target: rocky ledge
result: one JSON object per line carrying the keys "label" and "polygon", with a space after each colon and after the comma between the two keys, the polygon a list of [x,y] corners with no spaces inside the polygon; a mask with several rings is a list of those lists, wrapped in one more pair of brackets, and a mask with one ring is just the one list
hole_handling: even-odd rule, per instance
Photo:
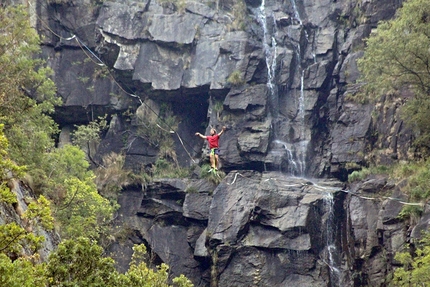
{"label": "rocky ledge", "polygon": [[112,246],[112,254],[126,267],[130,249],[133,243],[146,243],[151,251],[153,263],[164,262],[171,266],[172,275],[184,274],[193,280],[195,286],[283,286],[294,284],[301,286],[328,286],[332,265],[338,264],[330,253],[336,249],[335,234],[340,231],[335,227],[343,216],[335,213],[335,205],[343,201],[333,199],[345,197],[341,191],[344,185],[340,182],[331,180],[321,180],[317,183],[301,178],[287,176],[277,172],[233,171],[217,186],[203,180],[179,179],[164,179],[153,182],[144,192],[140,190],[128,190],[123,192],[120,199],[121,206],[118,219],[118,226],[127,227],[130,233],[127,240]]}

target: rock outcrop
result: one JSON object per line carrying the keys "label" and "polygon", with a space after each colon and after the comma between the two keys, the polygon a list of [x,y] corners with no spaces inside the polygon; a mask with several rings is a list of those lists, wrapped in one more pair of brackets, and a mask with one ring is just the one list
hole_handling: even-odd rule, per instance
{"label": "rock outcrop", "polygon": [[[196,286],[282,286],[294,283],[303,286],[326,286],[330,280],[330,267],[340,262],[332,262],[331,252],[340,247],[335,241],[336,225],[344,216],[336,211],[334,205],[343,202],[344,195],[341,191],[344,184],[331,180],[323,180],[317,184],[304,179],[289,177],[279,173],[261,173],[253,171],[232,171],[218,186],[210,185],[204,180],[159,180],[151,184],[145,192],[132,190],[123,192],[117,225],[129,228],[140,238],[122,244],[129,247],[131,243],[143,242],[149,245],[154,253],[170,266],[173,275],[184,274],[193,280]],[[332,245],[328,250],[326,242]],[[113,250],[122,250],[116,246]],[[120,254],[113,252],[114,257]]]}
{"label": "rock outcrop", "polygon": [[186,274],[197,286],[386,286],[388,276],[396,264],[394,256],[397,251],[403,250],[405,243],[420,238],[421,231],[428,228],[428,209],[415,227],[398,218],[406,197],[401,191],[401,185],[397,185],[384,177],[371,177],[346,189],[345,183],[335,180],[310,180],[289,176],[276,172],[236,171],[231,172],[218,186],[203,180],[185,180],[159,179],[149,185],[146,191],[132,189],[124,191],[120,197],[121,208],[115,225],[129,232],[125,239],[111,246],[111,254],[119,263],[119,268],[126,270],[133,244],[145,244],[149,247],[153,264],[164,262],[170,265],[172,275]]}

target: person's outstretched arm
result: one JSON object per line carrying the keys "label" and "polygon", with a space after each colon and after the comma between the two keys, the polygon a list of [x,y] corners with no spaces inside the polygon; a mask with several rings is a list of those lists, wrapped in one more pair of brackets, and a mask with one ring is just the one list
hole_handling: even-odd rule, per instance
{"label": "person's outstretched arm", "polygon": [[198,136],[203,139],[207,139],[207,137],[198,132],[196,132],[195,135]]}
{"label": "person's outstretched arm", "polygon": [[225,125],[224,127],[223,125],[222,129],[218,134],[218,136],[221,136],[224,132],[226,129]]}

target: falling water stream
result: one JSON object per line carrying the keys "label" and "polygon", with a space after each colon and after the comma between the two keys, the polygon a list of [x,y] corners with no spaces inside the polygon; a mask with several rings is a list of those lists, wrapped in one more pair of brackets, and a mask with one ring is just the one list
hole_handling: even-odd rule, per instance
{"label": "falling water stream", "polygon": [[[296,69],[299,73],[300,77],[300,88],[298,98],[298,113],[295,120],[291,123],[294,127],[296,135],[294,142],[288,142],[284,139],[278,136],[278,124],[283,122],[279,114],[279,100],[278,87],[276,81],[278,44],[276,40],[277,27],[275,18],[273,14],[267,15],[265,0],[263,0],[259,8],[253,11],[257,18],[263,30],[263,47],[267,70],[267,85],[269,92],[269,108],[273,121],[274,140],[271,145],[271,155],[278,160],[279,168],[283,168],[282,160],[286,162],[287,172],[299,176],[305,176],[306,168],[306,159],[309,140],[306,129],[305,116],[305,99],[304,82],[305,70],[301,65],[302,61],[301,56],[301,48],[299,44],[294,47],[297,60]],[[296,5],[295,0],[290,0],[294,9],[294,21],[299,23],[300,29],[303,29],[303,23]],[[306,31],[305,32],[306,38],[308,38]],[[268,19],[273,19],[273,24],[270,20]]]}
{"label": "falling water stream", "polygon": [[[300,127],[299,134],[299,142],[295,143],[296,152],[296,156],[299,163],[299,175],[304,176],[306,169],[306,161],[307,149],[309,141],[306,136],[305,125],[306,127],[305,118],[305,96],[304,85],[305,69],[302,65],[302,60],[300,43],[295,46],[296,51],[295,51],[297,58],[297,67],[300,74],[300,89],[298,110],[297,121]],[[299,23],[301,29],[303,29],[303,22],[296,4],[295,0],[291,0],[291,3],[294,10],[294,16],[295,20]],[[305,29],[304,32],[307,44],[309,42],[309,38],[308,34]]]}
{"label": "falling water stream", "polygon": [[[275,127],[275,133],[271,153],[276,157],[283,157],[288,163],[288,168],[287,170],[290,174],[304,177],[306,172],[306,159],[308,146],[310,137],[309,133],[306,129],[305,115],[306,111],[305,86],[305,73],[307,68],[302,59],[302,48],[299,43],[292,41],[296,58],[296,70],[300,77],[300,88],[298,98],[298,110],[296,118],[292,124],[296,125],[295,130],[297,134],[298,141],[292,143],[286,142],[277,136]],[[270,111],[275,123],[283,121],[276,121],[279,116],[279,101],[278,88],[276,82],[277,61],[276,61],[278,44],[276,40],[276,21],[273,14],[268,17],[265,4],[265,0],[262,0],[261,6],[253,11],[259,21],[263,31],[263,46],[267,69],[267,84],[270,94]],[[324,197],[324,208],[326,211],[327,217],[325,221],[325,230],[326,238],[323,261],[326,263],[330,271],[330,282],[331,286],[338,286],[340,281],[341,273],[338,262],[338,252],[336,249],[335,239],[336,240],[334,203],[333,194],[327,190]],[[308,32],[306,31],[298,9],[295,0],[290,0],[294,13],[292,21],[297,24],[291,29],[302,29],[305,37],[306,45],[310,43]],[[268,19],[273,19],[273,29],[268,28],[272,23],[268,23]],[[311,51],[313,59],[313,63],[316,63],[316,55]]]}
{"label": "falling water stream", "polygon": [[[263,47],[265,56],[267,71],[267,84],[270,94],[270,111],[274,117],[277,117],[279,112],[278,97],[278,91],[276,83],[274,82],[276,73],[276,63],[277,45],[275,35],[271,35],[268,31],[267,18],[265,8],[265,0],[262,0],[262,3],[259,8],[257,12],[258,19],[263,29]],[[274,23],[274,27],[276,27],[276,23]]]}
{"label": "falling water stream", "polygon": [[[275,19],[273,14],[268,17],[265,4],[265,0],[263,0],[259,8],[253,11],[255,14],[263,30],[263,46],[267,70],[267,86],[270,94],[269,103],[270,111],[271,115],[274,119],[274,123],[278,122],[279,112],[279,100],[278,87],[276,83],[277,59],[277,47],[276,34],[277,28]],[[272,142],[272,148],[271,152],[274,157],[278,158],[285,158],[288,164],[287,172],[296,175],[304,176],[305,170],[305,163],[307,143],[301,141],[298,145],[286,142],[278,137],[275,125],[274,130],[274,139]],[[304,104],[301,104],[299,114],[302,126],[304,125]],[[268,19],[273,19],[273,23],[268,23]],[[301,95],[304,95],[302,84]],[[300,102],[305,103],[301,96]]]}
{"label": "falling water stream", "polygon": [[333,287],[339,286],[339,282],[341,273],[338,267],[337,259],[336,257],[338,253],[335,243],[335,239],[336,232],[334,229],[336,225],[335,222],[334,203],[333,194],[328,191],[324,198],[324,202],[326,209],[327,207],[327,212],[328,216],[325,223],[326,227],[326,256],[325,261],[329,268],[330,272],[330,285]]}
{"label": "falling water stream", "polygon": [[[326,191],[323,201],[327,216],[325,223],[325,231],[326,235],[325,250],[326,255],[324,259],[330,271],[330,286],[334,287],[339,286],[342,273],[339,267],[339,259],[338,257],[339,253],[336,246],[336,219],[334,207],[334,200],[333,193],[329,191]],[[299,163],[300,172],[303,176],[305,172],[306,153],[309,142],[308,137],[306,137],[305,124],[305,104],[304,79],[306,68],[302,66],[302,62],[300,44],[296,46],[297,64],[301,72],[300,79],[300,93],[299,100],[298,121],[301,127],[300,134],[300,140],[296,146],[296,151]],[[291,3],[294,10],[294,16],[304,31],[306,42],[308,45],[310,41],[308,32],[304,29],[302,20],[298,9],[295,0],[291,0]],[[313,63],[316,63],[316,56],[312,48]]]}

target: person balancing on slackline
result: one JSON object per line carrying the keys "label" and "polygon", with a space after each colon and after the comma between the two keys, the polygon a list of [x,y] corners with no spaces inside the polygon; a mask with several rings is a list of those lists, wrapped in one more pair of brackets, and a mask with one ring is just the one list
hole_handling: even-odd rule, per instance
{"label": "person balancing on slackline", "polygon": [[212,127],[210,131],[210,136],[205,136],[197,132],[195,135],[201,137],[199,138],[205,139],[208,141],[210,152],[210,159],[211,169],[208,171],[217,171],[218,169],[219,157],[219,137],[222,135],[226,128],[227,127],[223,126],[221,131],[217,134],[216,130]]}

